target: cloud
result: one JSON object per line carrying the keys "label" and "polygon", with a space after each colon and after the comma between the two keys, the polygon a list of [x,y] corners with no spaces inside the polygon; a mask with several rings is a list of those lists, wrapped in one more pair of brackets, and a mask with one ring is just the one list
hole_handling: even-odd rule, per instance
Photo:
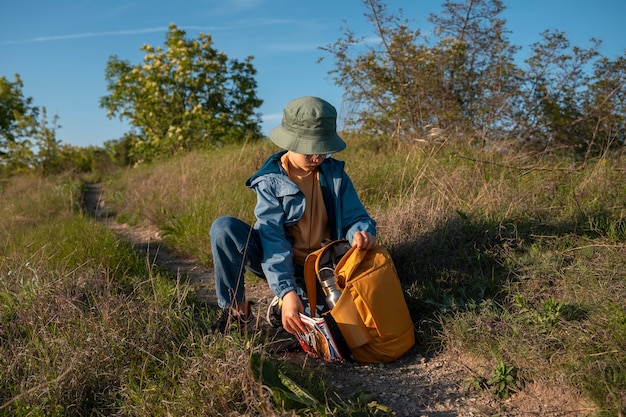
{"label": "cloud", "polygon": [[281,121],[283,116],[282,112],[278,113],[274,113],[265,115],[262,115],[262,120],[264,123],[269,122]]}
{"label": "cloud", "polygon": [[[166,26],[157,27],[97,32],[89,32],[61,35],[44,36],[27,39],[15,40],[0,40],[0,44],[6,45],[50,42],[100,37],[121,36],[131,36],[149,33],[167,32],[169,28]],[[219,26],[208,26],[186,25],[176,26],[180,29],[187,31],[196,31],[206,33],[229,30],[239,30],[243,27],[272,25],[279,24],[288,24],[293,22],[277,19],[266,19],[264,20],[252,20],[243,22],[236,26],[231,27]],[[271,49],[284,50],[302,50],[302,48],[277,45]],[[305,49],[314,49],[308,47]]]}
{"label": "cloud", "polygon": [[20,44],[31,43],[48,42],[68,40],[112,36],[125,36],[142,34],[146,33],[163,32],[167,31],[168,27],[156,27],[152,28],[136,29],[99,32],[89,32],[73,34],[49,36],[45,36],[28,39],[18,40],[1,40],[0,44]]}

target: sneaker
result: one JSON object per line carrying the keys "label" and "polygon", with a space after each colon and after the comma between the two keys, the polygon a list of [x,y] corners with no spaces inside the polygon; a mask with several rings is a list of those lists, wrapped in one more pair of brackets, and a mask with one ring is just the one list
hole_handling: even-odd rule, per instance
{"label": "sneaker", "polygon": [[245,311],[236,310],[232,308],[223,309],[220,313],[219,317],[211,326],[211,331],[214,333],[224,333],[228,330],[240,330],[248,327],[254,320],[251,307],[251,301],[246,303]]}
{"label": "sneaker", "polygon": [[301,350],[300,344],[293,334],[291,334],[284,330],[282,326],[282,301],[279,297],[275,296],[269,304],[266,315],[266,320],[270,327],[267,334],[269,339],[266,348],[271,352],[279,353],[280,352],[292,352]]}
{"label": "sneaker", "polygon": [[275,296],[270,303],[267,310],[266,316],[266,320],[269,325],[274,328],[282,327],[282,301],[279,297]]}

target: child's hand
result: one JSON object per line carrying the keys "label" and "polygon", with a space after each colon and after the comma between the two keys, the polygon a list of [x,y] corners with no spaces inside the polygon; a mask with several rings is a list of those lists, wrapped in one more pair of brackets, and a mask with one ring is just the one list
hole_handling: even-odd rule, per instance
{"label": "child's hand", "polygon": [[353,237],[352,246],[356,246],[359,249],[363,249],[367,250],[374,247],[376,243],[376,237],[370,233],[365,231],[357,231]]}
{"label": "child's hand", "polygon": [[307,330],[300,318],[299,314],[304,312],[304,308],[301,300],[296,291],[290,291],[283,296],[282,301],[282,307],[281,311],[283,328],[288,332],[292,334],[301,333],[306,333]]}

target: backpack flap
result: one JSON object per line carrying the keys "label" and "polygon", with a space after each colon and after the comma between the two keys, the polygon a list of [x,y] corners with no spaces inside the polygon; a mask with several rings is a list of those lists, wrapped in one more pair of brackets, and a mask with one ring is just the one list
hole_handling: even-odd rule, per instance
{"label": "backpack flap", "polygon": [[348,291],[350,290],[344,290],[344,292],[335,306],[330,312],[350,350],[357,348],[372,342],[373,340],[354,302],[353,296]]}
{"label": "backpack flap", "polygon": [[[350,280],[348,284],[356,305],[367,328],[375,329],[378,337],[385,339],[402,333],[408,328],[413,326],[409,318],[408,308],[404,299],[404,295],[394,266],[389,256],[384,248],[378,247],[369,251],[358,251],[354,255],[357,266],[353,267],[346,279]],[[339,274],[343,273],[340,269]]]}
{"label": "backpack flap", "polygon": [[384,246],[378,245],[374,248],[366,251],[354,248],[345,256],[337,267],[337,275],[344,277],[346,282],[344,291],[337,304],[331,312],[350,348],[356,361],[374,363],[389,362],[396,359],[406,352],[414,343],[414,329],[393,261]]}

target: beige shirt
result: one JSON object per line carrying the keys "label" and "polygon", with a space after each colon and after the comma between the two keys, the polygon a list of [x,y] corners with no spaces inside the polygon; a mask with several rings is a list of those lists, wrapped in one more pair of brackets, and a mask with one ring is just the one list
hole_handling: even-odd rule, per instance
{"label": "beige shirt", "polygon": [[317,169],[307,176],[301,177],[290,172],[287,153],[281,159],[282,165],[287,172],[290,179],[298,186],[305,196],[305,210],[301,219],[293,226],[287,228],[287,233],[295,239],[293,244],[294,258],[294,262],[299,265],[303,265],[307,255],[313,251],[322,247],[322,242],[330,238],[330,232],[328,228],[328,218],[323,198],[319,177],[319,173]]}

